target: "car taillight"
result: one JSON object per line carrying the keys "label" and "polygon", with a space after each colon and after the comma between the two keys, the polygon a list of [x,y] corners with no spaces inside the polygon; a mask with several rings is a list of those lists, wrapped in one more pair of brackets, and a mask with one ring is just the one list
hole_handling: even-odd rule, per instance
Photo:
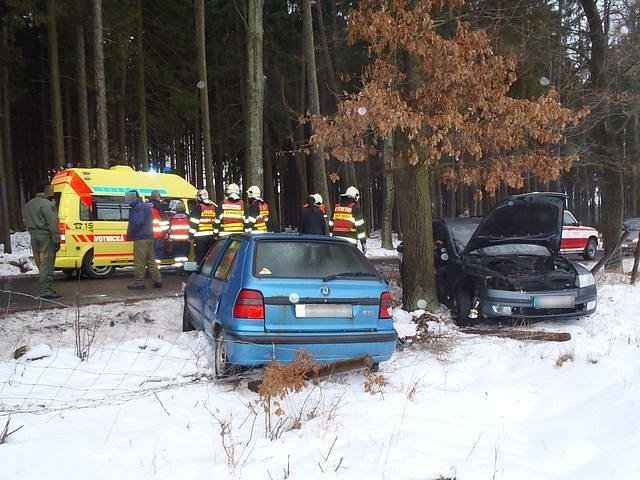
{"label": "car taillight", "polygon": [[263,296],[260,291],[244,289],[239,293],[234,306],[233,312],[233,316],[237,318],[256,319],[264,319],[265,315]]}
{"label": "car taillight", "polygon": [[380,302],[379,319],[387,319],[391,318],[392,300],[391,294],[388,292],[383,292],[380,298]]}
{"label": "car taillight", "polygon": [[61,244],[65,244],[66,242],[66,233],[67,227],[66,223],[60,222],[59,224],[59,228],[61,240]]}

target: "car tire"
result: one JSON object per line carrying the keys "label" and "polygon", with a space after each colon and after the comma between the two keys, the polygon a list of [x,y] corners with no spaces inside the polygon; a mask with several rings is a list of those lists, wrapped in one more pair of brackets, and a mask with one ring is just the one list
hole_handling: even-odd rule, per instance
{"label": "car tire", "polygon": [[184,300],[183,312],[182,327],[182,331],[185,332],[191,331],[195,330],[195,329],[191,321],[190,316],[188,309],[188,307],[186,301],[186,297]]}
{"label": "car tire", "polygon": [[223,328],[219,328],[216,332],[214,337],[213,360],[213,373],[216,378],[224,378],[233,375],[237,372],[237,368],[228,361],[227,339]]}
{"label": "car tire", "polygon": [[591,237],[588,241],[583,253],[583,258],[586,260],[594,260],[596,256],[597,248],[597,242],[592,238]]}
{"label": "car tire", "polygon": [[116,268],[112,266],[102,267],[95,266],[93,263],[93,249],[87,252],[84,257],[82,263],[82,270],[84,274],[93,279],[102,279],[110,277],[114,272]]}
{"label": "car tire", "polygon": [[461,286],[455,291],[454,308],[454,323],[458,326],[467,326],[472,324],[472,320],[469,316],[471,310],[472,302],[471,290],[465,286]]}

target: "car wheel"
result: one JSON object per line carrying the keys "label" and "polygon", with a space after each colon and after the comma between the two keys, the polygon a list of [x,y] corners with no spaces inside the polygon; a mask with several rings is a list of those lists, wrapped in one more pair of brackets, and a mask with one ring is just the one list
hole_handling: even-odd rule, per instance
{"label": "car wheel", "polygon": [[184,300],[183,312],[182,327],[182,331],[184,332],[191,331],[195,330],[191,322],[190,315],[188,309],[188,307],[186,301],[186,297]]}
{"label": "car wheel", "polygon": [[583,258],[586,260],[594,260],[596,256],[597,246],[597,242],[593,239],[589,239],[583,253]]}
{"label": "car wheel", "polygon": [[227,339],[223,328],[219,328],[214,337],[213,373],[216,378],[223,378],[235,374],[236,370],[235,366],[229,362],[228,358]]}
{"label": "car wheel", "polygon": [[462,286],[456,290],[454,302],[454,315],[455,313],[454,323],[458,326],[464,326],[471,325],[472,321],[469,315],[472,307],[472,301],[471,290],[466,287]]}
{"label": "car wheel", "polygon": [[83,257],[82,268],[83,272],[89,277],[95,279],[101,279],[106,278],[112,275],[115,271],[115,267],[111,266],[103,266],[105,267],[96,266],[93,262],[93,250],[91,250]]}

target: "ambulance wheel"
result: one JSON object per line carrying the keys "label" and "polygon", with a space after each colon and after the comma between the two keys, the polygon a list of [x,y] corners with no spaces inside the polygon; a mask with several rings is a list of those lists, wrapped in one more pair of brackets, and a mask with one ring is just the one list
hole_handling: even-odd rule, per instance
{"label": "ambulance wheel", "polygon": [[63,268],[62,271],[68,278],[76,278],[80,276],[80,272],[78,269],[74,268]]}
{"label": "ambulance wheel", "polygon": [[112,275],[115,271],[115,267],[111,266],[104,266],[102,267],[94,265],[93,260],[93,250],[90,250],[84,257],[82,264],[82,270],[84,274],[91,278],[96,279],[101,279],[106,278]]}

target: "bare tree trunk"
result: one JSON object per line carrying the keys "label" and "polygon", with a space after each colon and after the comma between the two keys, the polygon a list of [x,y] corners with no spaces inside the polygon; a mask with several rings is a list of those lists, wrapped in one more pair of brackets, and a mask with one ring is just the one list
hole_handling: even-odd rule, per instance
{"label": "bare tree trunk", "polygon": [[[311,0],[303,0],[303,33],[305,45],[305,53],[307,68],[307,74],[309,91],[310,113],[315,116],[320,116],[320,106],[316,67],[315,52],[313,33],[313,27],[311,5]],[[328,188],[324,152],[323,148],[315,148],[311,156],[314,185],[316,192],[322,195],[327,207],[331,208],[331,201]]]}
{"label": "bare tree trunk", "polygon": [[198,65],[198,87],[200,91],[201,116],[202,122],[202,130],[204,145],[204,155],[205,187],[212,192],[214,187],[213,178],[213,165],[211,135],[211,129],[209,111],[209,105],[207,75],[205,33],[205,21],[204,0],[196,0],[195,4]]}
{"label": "bare tree trunk", "polygon": [[57,37],[56,14],[56,0],[47,0],[48,43],[49,45],[49,64],[51,95],[51,103],[55,164],[58,169],[64,168],[65,163],[63,121],[60,82]]}
{"label": "bare tree trunk", "polygon": [[194,136],[195,172],[194,170],[195,179],[194,183],[198,189],[202,189],[203,185],[203,169],[202,144],[202,137],[200,117],[198,114],[195,119]]}
{"label": "bare tree trunk", "polygon": [[247,0],[247,19],[247,105],[248,109],[247,116],[247,124],[245,132],[246,139],[245,178],[246,186],[255,185],[264,191],[263,158],[263,121],[264,97],[263,48],[263,0]]}
{"label": "bare tree trunk", "polygon": [[148,150],[147,118],[146,105],[145,78],[144,43],[143,9],[142,0],[138,0],[138,13],[136,38],[138,59],[137,57],[138,89],[139,126],[140,132],[140,149],[138,161],[142,170],[146,171],[149,169]]}
{"label": "bare tree trunk", "polygon": [[75,35],[76,34],[76,66],[77,88],[79,137],[81,164],[83,167],[88,168],[92,167],[89,133],[89,122],[87,96],[87,85],[86,70],[85,47],[84,18],[80,0],[76,1],[76,10],[77,14]]}
{"label": "bare tree trunk", "polygon": [[[5,148],[3,142],[4,131],[0,129],[0,241],[4,246],[4,253],[11,253],[10,224],[9,206],[8,183],[6,175],[6,171],[7,171],[4,158],[4,150]],[[9,93],[3,89],[1,93],[5,96]],[[12,208],[17,209],[17,204]]]}
{"label": "bare tree trunk", "polygon": [[[6,172],[8,203],[11,207],[9,210],[9,221],[12,228],[17,229],[22,222],[21,215],[21,210],[19,205],[16,172],[14,166],[13,148],[11,138],[11,108],[8,65],[4,64],[0,71],[0,96],[2,99],[2,131],[4,135],[4,167]],[[4,23],[2,29],[2,45],[7,52],[9,48],[9,35],[7,23]]]}
{"label": "bare tree trunk", "polygon": [[109,168],[108,135],[107,110],[106,89],[104,63],[103,34],[102,13],[102,0],[92,0],[93,10],[94,69],[96,96],[96,110],[97,164],[99,168]]}
{"label": "bare tree trunk", "polygon": [[315,4],[317,11],[317,16],[320,39],[323,54],[327,70],[328,71],[329,85],[334,96],[340,94],[339,83],[336,76],[333,64],[329,50],[327,38],[324,26],[324,20],[321,6],[321,2],[317,1]]}
{"label": "bare tree trunk", "polygon": [[270,208],[269,225],[270,230],[276,232],[280,231],[280,222],[275,200],[275,189],[273,175],[273,165],[272,161],[273,155],[273,148],[272,133],[265,121],[264,130],[265,136],[264,145],[265,149],[264,160],[264,186],[263,195]]}
{"label": "bare tree trunk", "polygon": [[126,110],[127,106],[126,97],[127,73],[128,61],[128,37],[125,37],[121,49],[121,65],[118,106],[117,107],[117,139],[119,162],[120,163],[126,166],[127,162],[126,120]]}
{"label": "bare tree trunk", "polygon": [[383,174],[383,197],[382,216],[381,239],[381,244],[382,248],[392,250],[393,248],[392,233],[392,217],[394,201],[394,191],[393,158],[393,133],[389,133],[384,141],[383,156],[384,167]]}

